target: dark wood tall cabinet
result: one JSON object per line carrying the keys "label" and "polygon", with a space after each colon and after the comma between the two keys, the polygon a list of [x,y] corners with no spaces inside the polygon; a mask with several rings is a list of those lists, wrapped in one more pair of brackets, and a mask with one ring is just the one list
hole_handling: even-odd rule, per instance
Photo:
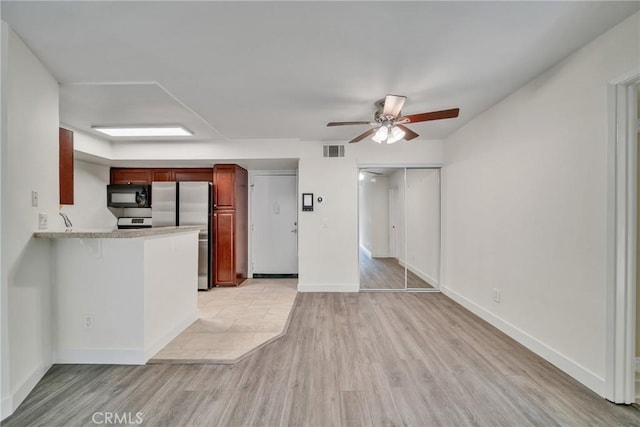
{"label": "dark wood tall cabinet", "polygon": [[248,271],[248,174],[246,170],[235,164],[215,164],[213,173],[214,191],[214,236],[214,278],[216,286],[238,286],[246,279]]}
{"label": "dark wood tall cabinet", "polygon": [[64,205],[74,205],[74,153],[73,132],[67,129],[59,128],[59,204]]}

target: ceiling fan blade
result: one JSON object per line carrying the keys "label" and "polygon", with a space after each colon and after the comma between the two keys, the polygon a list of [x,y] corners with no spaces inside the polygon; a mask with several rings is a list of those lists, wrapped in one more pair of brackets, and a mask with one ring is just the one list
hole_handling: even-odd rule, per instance
{"label": "ceiling fan blade", "polygon": [[410,129],[405,126],[398,124],[396,126],[402,129],[405,133],[404,139],[408,141],[413,139],[419,136],[419,135]]}
{"label": "ceiling fan blade", "polygon": [[404,104],[406,100],[406,96],[390,95],[386,95],[384,103],[384,106],[382,114],[384,116],[390,116],[394,118],[397,118],[401,111]]}
{"label": "ceiling fan blade", "polygon": [[355,143],[359,142],[364,139],[371,135],[373,135],[377,130],[377,128],[373,128],[356,137],[349,141],[349,143]]}
{"label": "ceiling fan blade", "polygon": [[436,120],[445,119],[458,117],[459,113],[459,108],[437,111],[418,114],[408,115],[403,117],[398,120],[408,119],[408,123],[414,123],[419,122]]}
{"label": "ceiling fan blade", "polygon": [[357,125],[370,124],[370,121],[352,121],[348,122],[331,122],[327,123],[328,128],[329,127],[334,126],[353,125]]}

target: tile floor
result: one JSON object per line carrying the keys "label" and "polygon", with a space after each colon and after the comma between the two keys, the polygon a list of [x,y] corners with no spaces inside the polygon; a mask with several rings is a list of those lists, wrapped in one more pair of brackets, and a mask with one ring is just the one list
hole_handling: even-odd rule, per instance
{"label": "tile floor", "polygon": [[214,288],[206,292],[198,292],[198,302],[200,318],[179,335],[149,361],[149,363],[233,363],[250,354],[258,348],[272,341],[285,333],[288,320],[296,297],[297,279],[248,279],[239,287],[230,287]]}

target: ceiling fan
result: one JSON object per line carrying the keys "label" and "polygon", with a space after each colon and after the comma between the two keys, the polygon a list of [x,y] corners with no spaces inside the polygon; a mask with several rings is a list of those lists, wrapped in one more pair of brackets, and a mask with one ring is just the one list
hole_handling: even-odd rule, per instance
{"label": "ceiling fan", "polygon": [[379,143],[385,143],[389,144],[394,143],[403,138],[408,141],[420,136],[405,126],[405,124],[428,121],[459,117],[459,108],[444,110],[401,116],[401,110],[407,98],[405,96],[391,95],[386,95],[385,99],[379,100],[376,104],[377,110],[374,116],[374,121],[329,122],[326,126],[362,125],[367,124],[375,127],[350,140],[349,143],[356,143],[372,135],[372,139]]}

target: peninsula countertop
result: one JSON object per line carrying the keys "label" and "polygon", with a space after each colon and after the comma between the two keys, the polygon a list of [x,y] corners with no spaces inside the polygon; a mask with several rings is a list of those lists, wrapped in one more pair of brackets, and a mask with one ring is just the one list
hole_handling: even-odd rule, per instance
{"label": "peninsula countertop", "polygon": [[64,231],[39,231],[34,233],[34,238],[61,239],[77,238],[82,239],[138,238],[196,231],[202,230],[200,226],[172,226],[167,227],[158,227],[135,229],[83,229]]}

